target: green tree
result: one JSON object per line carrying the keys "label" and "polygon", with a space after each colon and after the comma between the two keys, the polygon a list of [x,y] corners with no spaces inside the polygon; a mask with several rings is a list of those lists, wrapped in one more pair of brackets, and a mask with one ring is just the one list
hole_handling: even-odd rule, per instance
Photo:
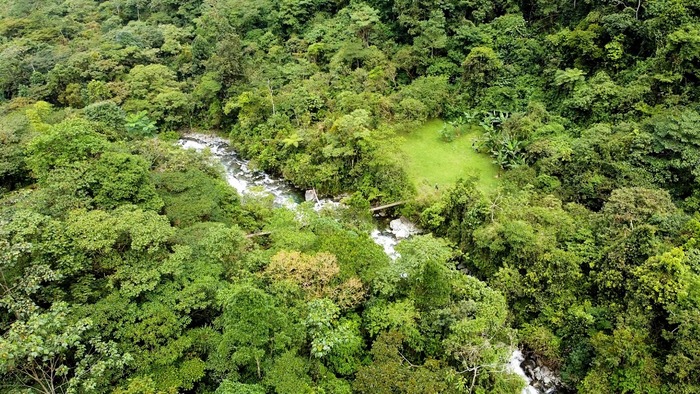
{"label": "green tree", "polygon": [[508,326],[506,321],[508,313],[505,300],[501,294],[472,277],[464,277],[460,282],[460,291],[464,301],[477,304],[461,311],[467,316],[459,316],[457,322],[450,326],[450,332],[444,341],[445,349],[451,356],[457,364],[457,369],[466,376],[466,387],[469,393],[476,391],[478,387],[490,387],[494,389],[500,386],[503,392],[518,392],[523,384],[520,379],[504,371],[503,367],[508,361],[513,351],[514,345],[514,332]]}
{"label": "green tree", "polygon": [[446,19],[442,11],[434,10],[430,12],[430,17],[428,20],[420,22],[419,27],[421,34],[414,39],[414,46],[418,47],[418,52],[421,53],[427,51],[430,55],[430,57],[434,57],[436,50],[444,49],[447,45],[448,38],[445,32]]}
{"label": "green tree", "polygon": [[471,49],[469,53],[461,64],[464,70],[464,79],[472,86],[478,88],[482,88],[493,81],[498,75],[504,67],[503,63],[496,52],[491,47],[479,46]]}
{"label": "green tree", "polygon": [[140,111],[140,112],[133,114],[126,115],[125,122],[125,127],[127,132],[130,136],[139,137],[148,137],[153,135],[157,129],[155,122],[151,121],[146,111]]}
{"label": "green tree", "polygon": [[85,116],[89,120],[99,123],[109,131],[112,131],[121,134],[126,120],[126,116],[123,110],[115,103],[111,101],[103,101],[91,104],[84,108]]}
{"label": "green tree", "polygon": [[293,328],[288,316],[283,309],[276,305],[275,299],[263,291],[248,285],[237,285],[224,294],[223,311],[216,324],[222,329],[222,336],[216,351],[221,364],[216,367],[225,371],[230,371],[240,367],[243,373],[249,373],[261,378],[263,373],[263,363],[275,354],[279,354],[291,345],[294,335],[290,332]]}
{"label": "green tree", "polygon": [[228,380],[224,380],[215,391],[215,394],[266,394],[265,388],[261,386],[256,384],[246,384],[238,382]]}
{"label": "green tree", "polygon": [[305,322],[311,338],[311,355],[316,358],[323,359],[329,364],[336,373],[349,376],[354,373],[360,363],[359,359],[363,342],[359,330],[359,322],[347,319],[340,319],[340,309],[330,299],[318,299],[310,301],[307,305],[309,312]]}
{"label": "green tree", "polygon": [[381,333],[373,343],[371,352],[372,358],[372,363],[361,367],[358,371],[352,388],[359,393],[376,393],[380,394],[399,393],[456,393],[461,391],[457,385],[452,385],[450,381],[454,377],[454,373],[441,367],[437,360],[427,360],[423,365],[411,363],[403,354],[402,336],[394,331]]}
{"label": "green tree", "polygon": [[163,202],[150,179],[148,171],[148,166],[144,159],[138,156],[119,153],[105,152],[95,164],[94,175],[98,185],[92,187],[95,203],[102,208],[113,209],[120,205],[131,203],[147,209],[158,211],[163,207]]}
{"label": "green tree", "polygon": [[350,28],[356,34],[360,37],[366,46],[369,46],[370,42],[370,36],[373,30],[377,28],[381,23],[379,13],[377,10],[364,3],[361,3],[351,6],[349,15],[351,20],[353,23]]}
{"label": "green tree", "polygon": [[272,387],[276,393],[283,394],[295,394],[297,393],[310,394],[314,392],[311,379],[308,375],[307,371],[308,367],[305,360],[297,356],[292,352],[287,352],[276,358],[264,380],[267,385]]}
{"label": "green tree", "polygon": [[49,128],[46,133],[39,135],[28,144],[27,166],[33,171],[34,176],[40,179],[44,178],[50,170],[59,167],[66,167],[74,162],[94,158],[108,148],[109,144],[103,136],[97,133],[89,122],[78,118],[64,121]]}
{"label": "green tree", "polygon": [[15,321],[0,339],[0,372],[8,380],[4,380],[10,387],[34,390],[47,394],[86,390],[90,391],[110,387],[110,377],[116,375],[132,360],[130,354],[121,354],[114,342],[104,342],[98,337],[92,337],[87,333],[92,323],[87,319],[75,319],[66,303],[55,303],[48,311],[38,311],[29,315],[27,319]]}

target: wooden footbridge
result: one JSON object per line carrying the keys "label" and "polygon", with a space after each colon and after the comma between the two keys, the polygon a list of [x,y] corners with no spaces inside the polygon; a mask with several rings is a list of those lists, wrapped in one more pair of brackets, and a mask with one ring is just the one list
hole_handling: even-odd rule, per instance
{"label": "wooden footbridge", "polygon": [[392,203],[379,206],[373,207],[370,208],[370,212],[374,212],[393,207],[401,205],[406,203],[409,201],[404,200],[402,201],[400,201]]}

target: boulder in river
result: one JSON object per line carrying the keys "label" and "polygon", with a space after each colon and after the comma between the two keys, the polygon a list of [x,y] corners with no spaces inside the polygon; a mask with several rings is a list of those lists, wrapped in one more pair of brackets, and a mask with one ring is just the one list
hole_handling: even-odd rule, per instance
{"label": "boulder in river", "polygon": [[390,227],[391,231],[397,239],[404,239],[409,237],[420,233],[421,231],[417,226],[404,217],[402,217],[395,219],[390,222]]}
{"label": "boulder in river", "polygon": [[318,197],[316,192],[314,189],[310,189],[305,191],[305,201],[317,201],[318,199]]}

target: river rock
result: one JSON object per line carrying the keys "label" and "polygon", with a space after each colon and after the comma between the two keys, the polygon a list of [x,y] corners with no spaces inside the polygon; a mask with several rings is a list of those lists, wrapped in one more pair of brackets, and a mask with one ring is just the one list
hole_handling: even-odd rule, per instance
{"label": "river rock", "polygon": [[312,189],[308,189],[310,190],[306,190],[305,195],[305,201],[317,201],[318,199],[317,193]]}
{"label": "river rock", "polygon": [[397,239],[404,239],[421,232],[419,228],[414,224],[404,217],[400,217],[400,218],[392,220],[390,223],[390,227],[391,231]]}

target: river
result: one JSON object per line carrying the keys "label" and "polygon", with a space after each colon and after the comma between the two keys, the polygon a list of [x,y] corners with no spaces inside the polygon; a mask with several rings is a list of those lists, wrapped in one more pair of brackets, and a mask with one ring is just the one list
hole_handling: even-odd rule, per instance
{"label": "river", "polygon": [[[198,151],[202,151],[208,148],[214,157],[223,164],[227,181],[240,195],[262,193],[270,193],[274,198],[274,204],[279,207],[293,209],[305,200],[302,192],[285,180],[272,177],[261,171],[252,170],[249,165],[249,161],[243,159],[233,150],[225,139],[218,137],[201,134],[187,134],[177,142],[185,149],[194,149]],[[374,242],[381,246],[387,255],[393,260],[400,257],[395,247],[401,240],[409,237],[418,231],[411,224],[399,219],[391,221],[389,227],[377,228],[371,231],[370,235]],[[534,386],[539,384],[532,381],[522,368],[523,356],[519,349],[514,349],[506,368],[524,379],[527,385],[523,390],[521,394],[531,394],[552,393],[553,390],[541,390]],[[315,209],[319,210],[338,203],[329,199],[320,199],[315,202]]]}

